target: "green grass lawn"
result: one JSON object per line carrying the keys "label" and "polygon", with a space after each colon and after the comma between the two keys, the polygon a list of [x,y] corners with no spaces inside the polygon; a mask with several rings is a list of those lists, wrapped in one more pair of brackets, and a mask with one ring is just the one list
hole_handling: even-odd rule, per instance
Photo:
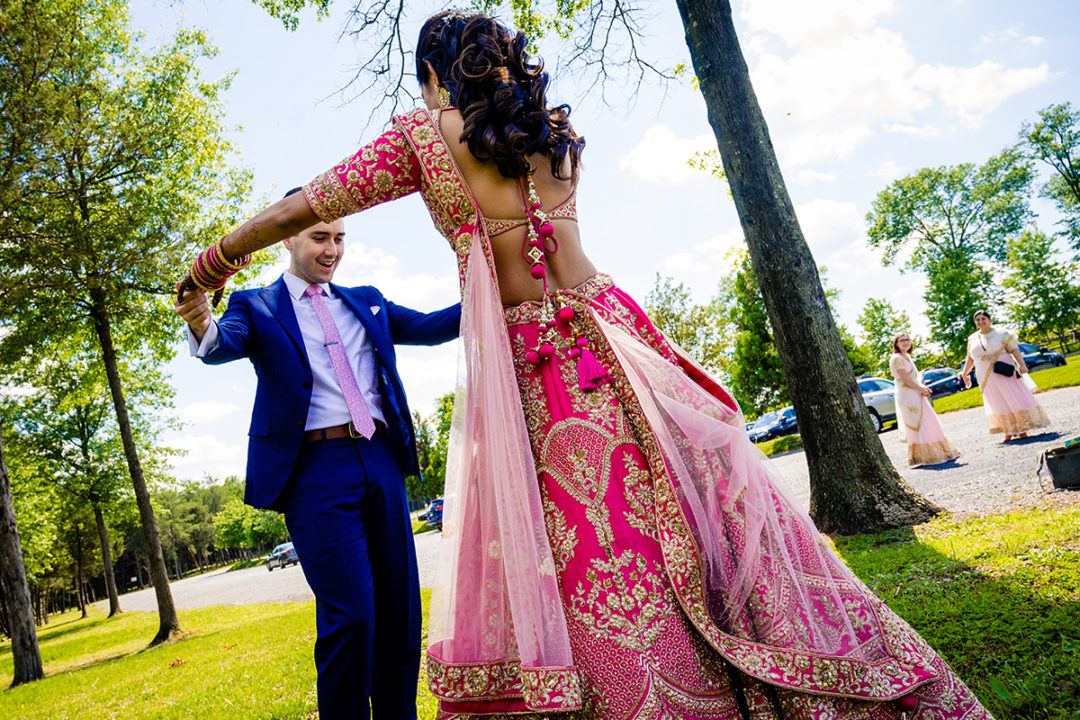
{"label": "green grass lawn", "polygon": [[[944,656],[998,719],[1080,720],[1080,508],[1061,509],[1038,509],[960,521],[942,518],[916,528],[836,540],[837,550],[855,572]],[[155,614],[130,612],[112,619],[96,614],[82,621],[76,614],[56,617],[39,633],[46,679],[0,692],[0,716],[6,720],[75,720],[165,718],[179,720],[302,720],[316,717],[315,674],[313,662],[314,604],[310,603],[209,607],[180,614],[187,637],[162,647],[145,648],[157,627]],[[10,684],[12,669],[9,643],[0,643],[0,688]],[[418,696],[421,718],[434,718],[435,703],[422,676]],[[423,591],[425,622],[431,591]]]}
{"label": "green grass lawn", "polygon": [[[1041,389],[1045,390],[1080,385],[1080,355],[1074,355],[1066,358],[1066,365],[1060,367],[1037,370],[1032,373],[1032,378]],[[977,388],[972,389],[934,400],[933,404],[935,411],[939,414],[974,407],[981,407],[983,403],[981,391]]]}

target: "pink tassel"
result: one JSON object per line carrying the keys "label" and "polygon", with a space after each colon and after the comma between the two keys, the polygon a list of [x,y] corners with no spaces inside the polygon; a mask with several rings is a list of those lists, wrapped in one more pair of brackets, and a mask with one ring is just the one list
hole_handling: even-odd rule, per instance
{"label": "pink tassel", "polygon": [[604,383],[610,380],[610,376],[587,347],[582,349],[578,361],[577,366],[579,378],[579,389],[583,391],[594,390]]}

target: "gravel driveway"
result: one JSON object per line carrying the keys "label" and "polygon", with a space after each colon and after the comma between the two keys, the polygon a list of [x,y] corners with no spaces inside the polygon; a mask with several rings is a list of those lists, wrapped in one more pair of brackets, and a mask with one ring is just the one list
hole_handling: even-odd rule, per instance
{"label": "gravel driveway", "polygon": [[[1050,433],[1005,445],[1000,443],[1000,436],[989,436],[983,408],[973,408],[939,416],[945,433],[964,454],[955,462],[930,468],[909,469],[906,465],[906,449],[894,428],[879,435],[885,449],[903,477],[919,492],[951,512],[965,514],[985,514],[1045,502],[1080,503],[1080,492],[1043,491],[1034,474],[1040,452],[1080,433],[1080,386],[1049,391],[1038,395],[1053,424]],[[308,601],[314,599],[300,566],[267,572],[263,566],[229,573],[221,570],[175,582],[170,586],[179,611],[209,605]],[[770,468],[789,485],[798,501],[807,509],[809,502],[809,476],[804,454],[800,451],[769,459]],[[434,579],[441,533],[430,532],[415,536],[421,587],[431,587]],[[156,603],[152,588],[120,596],[123,610],[156,611]],[[107,611],[107,599],[95,605]]]}
{"label": "gravel driveway", "polygon": [[[1044,502],[1080,502],[1080,492],[1060,491],[1045,492],[1040,486],[1035,471],[1042,451],[1080,433],[1080,386],[1045,391],[1037,395],[1052,421],[1049,433],[1002,445],[1000,435],[992,436],[988,433],[985,410],[981,407],[947,413],[939,416],[944,433],[962,453],[959,459],[951,463],[925,468],[907,468],[907,446],[900,443],[897,429],[888,430],[878,435],[885,449],[902,476],[916,490],[945,509],[958,514],[986,514]],[[809,507],[809,475],[804,453],[798,451],[769,459],[770,468],[786,482],[805,509]],[[1052,490],[1048,474],[1044,472],[1043,481]]]}

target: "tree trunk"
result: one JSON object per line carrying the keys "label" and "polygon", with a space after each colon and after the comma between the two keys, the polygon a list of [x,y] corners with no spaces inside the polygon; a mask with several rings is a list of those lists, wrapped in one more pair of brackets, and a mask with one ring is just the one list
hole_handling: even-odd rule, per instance
{"label": "tree trunk", "polygon": [[677,0],[690,52],[749,249],[749,253],[774,332],[774,339],[800,426],[810,474],[810,513],[821,532],[851,534],[924,522],[941,510],[917,494],[898,474],[876,436],[827,303],[814,260],[797,221],[733,26],[730,0]]}
{"label": "tree trunk", "polygon": [[76,558],[76,572],[75,585],[79,603],[79,608],[82,618],[86,618],[87,614],[87,598],[85,590],[85,583],[83,563],[82,539],[78,523],[75,526]]}
{"label": "tree trunk", "polygon": [[93,502],[93,508],[101,547],[104,570],[104,577],[110,606],[109,617],[113,617],[123,611],[120,607],[109,540],[102,510],[98,502]]}
{"label": "tree trunk", "polygon": [[99,288],[90,290],[94,325],[101,347],[106,372],[113,400],[127,462],[134,488],[140,515],[140,519],[148,551],[151,579],[154,586],[159,616],[159,630],[150,645],[166,641],[180,628],[170,588],[151,501],[136,448],[119,373],[116,352],[112,342],[110,320],[105,301],[105,291]]}
{"label": "tree trunk", "polygon": [[2,582],[0,589],[4,594],[3,604],[7,611],[6,624],[10,632],[14,676],[11,687],[43,677],[43,668],[37,638],[35,621],[14,510],[9,477],[4,459],[2,443],[0,438],[0,575]]}

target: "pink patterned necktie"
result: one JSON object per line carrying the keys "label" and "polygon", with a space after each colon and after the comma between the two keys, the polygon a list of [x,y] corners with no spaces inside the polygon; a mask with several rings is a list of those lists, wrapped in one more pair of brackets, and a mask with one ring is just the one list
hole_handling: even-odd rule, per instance
{"label": "pink patterned necktie", "polygon": [[362,436],[369,439],[374,435],[375,425],[342,345],[339,332],[323,297],[323,289],[318,285],[310,285],[303,294],[310,298],[313,308],[323,330],[325,341],[324,345],[328,350],[333,368],[346,402],[354,428]]}

